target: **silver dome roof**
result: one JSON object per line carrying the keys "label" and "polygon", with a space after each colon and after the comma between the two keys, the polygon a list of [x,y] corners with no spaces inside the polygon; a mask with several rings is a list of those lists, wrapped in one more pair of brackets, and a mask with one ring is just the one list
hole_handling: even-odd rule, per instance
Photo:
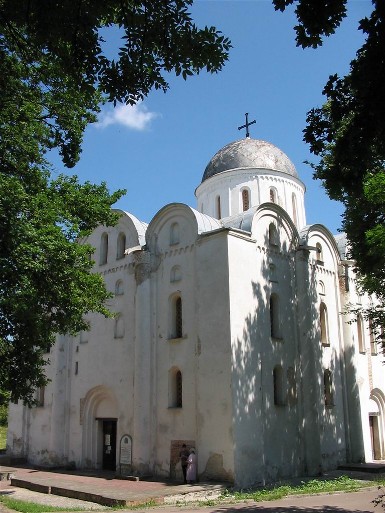
{"label": "silver dome roof", "polygon": [[286,155],[278,148],[272,144],[266,141],[249,138],[244,139],[233,142],[225,146],[215,154],[208,164],[203,175],[202,182],[215,175],[230,170],[240,168],[259,168],[280,171],[297,178],[299,178],[294,165]]}

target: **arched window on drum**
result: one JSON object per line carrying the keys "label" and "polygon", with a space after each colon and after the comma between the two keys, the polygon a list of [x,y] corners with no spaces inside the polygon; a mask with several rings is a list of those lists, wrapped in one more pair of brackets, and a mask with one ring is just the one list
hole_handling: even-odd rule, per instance
{"label": "arched window on drum", "polygon": [[298,228],[298,218],[297,203],[297,199],[295,193],[293,193],[292,196],[292,203],[293,217],[293,221],[296,227]]}
{"label": "arched window on drum", "polygon": [[242,211],[247,211],[250,207],[250,190],[246,188],[245,188],[241,190],[242,207]]}
{"label": "arched window on drum", "polygon": [[269,201],[273,203],[278,204],[278,195],[277,190],[275,187],[271,187],[269,190]]}

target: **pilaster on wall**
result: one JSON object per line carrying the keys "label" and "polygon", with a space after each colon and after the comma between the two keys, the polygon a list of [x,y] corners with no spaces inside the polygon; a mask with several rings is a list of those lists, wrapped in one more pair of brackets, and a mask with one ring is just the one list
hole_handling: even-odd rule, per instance
{"label": "pilaster on wall", "polygon": [[151,366],[152,357],[151,340],[151,317],[150,306],[151,302],[150,257],[150,253],[146,251],[135,252],[135,275],[137,283],[135,309],[135,357],[134,396],[134,409],[135,413],[134,422],[133,449],[133,466],[136,471],[143,474],[149,474],[152,443],[151,445],[151,381],[152,377]]}
{"label": "pilaster on wall", "polygon": [[[348,323],[348,319],[343,318],[342,327],[342,337],[343,343],[342,348],[344,363],[346,388],[344,398],[346,402],[346,410],[347,414],[346,423],[348,427],[347,433],[348,437],[347,450],[347,461],[354,463],[365,461],[365,452],[363,427],[361,415],[361,409],[359,387],[357,381],[356,365],[355,361],[357,357],[355,343],[353,335],[353,325]],[[344,312],[351,301],[350,297],[351,287],[349,275],[349,265],[343,264],[343,273],[340,273],[340,295],[341,311]]]}
{"label": "pilaster on wall", "polygon": [[319,473],[321,464],[320,423],[319,413],[320,393],[320,384],[316,379],[323,374],[320,371],[320,364],[319,343],[315,341],[316,325],[319,313],[315,311],[315,302],[311,291],[315,288],[311,279],[309,261],[309,250],[303,249],[296,253],[296,292],[298,300],[297,305],[298,332],[299,342],[299,363],[301,379],[300,387],[302,410],[302,418],[299,426],[303,447],[305,466],[305,472],[309,475],[315,475]]}

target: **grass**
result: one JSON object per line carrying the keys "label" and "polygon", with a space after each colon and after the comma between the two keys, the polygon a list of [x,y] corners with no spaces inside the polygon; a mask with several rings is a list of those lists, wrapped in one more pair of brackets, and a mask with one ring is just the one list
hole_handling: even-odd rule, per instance
{"label": "grass", "polygon": [[3,495],[0,495],[0,503],[4,504],[7,508],[18,511],[22,513],[37,513],[50,512],[77,511],[81,511],[81,508],[64,508],[47,505],[40,504],[14,499],[11,497]]}
{"label": "grass", "polygon": [[[62,512],[68,512],[83,511],[87,508],[62,507],[58,507],[30,502],[16,499],[6,495],[0,495],[0,504],[4,504],[9,509],[17,511],[21,513],[39,513]],[[146,502],[129,507],[132,510],[138,510],[154,506],[157,504],[153,499]],[[129,506],[115,506],[110,508],[103,508],[103,511],[124,509],[128,509]]]}
{"label": "grass", "polygon": [[340,491],[347,492],[356,491],[366,486],[383,485],[383,482],[376,482],[372,481],[369,483],[355,480],[346,476],[342,476],[332,480],[313,479],[296,486],[284,485],[264,489],[232,492],[228,492],[221,497],[237,501],[252,500],[257,502],[260,501],[270,501],[279,499],[291,495],[309,495],[321,493],[331,493]]}
{"label": "grass", "polygon": [[0,424],[0,450],[6,448],[6,440],[7,430],[7,426],[1,426]]}

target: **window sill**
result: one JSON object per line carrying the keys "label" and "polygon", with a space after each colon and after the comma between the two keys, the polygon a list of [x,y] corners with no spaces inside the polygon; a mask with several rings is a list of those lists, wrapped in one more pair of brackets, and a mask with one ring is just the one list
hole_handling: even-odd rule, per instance
{"label": "window sill", "polygon": [[170,406],[169,405],[168,410],[174,411],[178,411],[182,410],[182,406]]}
{"label": "window sill", "polygon": [[171,337],[166,340],[169,342],[174,343],[178,343],[186,339],[188,337],[184,336],[181,336],[183,337]]}
{"label": "window sill", "polygon": [[321,345],[322,343],[322,347],[330,347],[330,342],[322,342]]}
{"label": "window sill", "polygon": [[281,343],[285,342],[283,341],[285,340],[281,337],[270,337],[272,342]]}

